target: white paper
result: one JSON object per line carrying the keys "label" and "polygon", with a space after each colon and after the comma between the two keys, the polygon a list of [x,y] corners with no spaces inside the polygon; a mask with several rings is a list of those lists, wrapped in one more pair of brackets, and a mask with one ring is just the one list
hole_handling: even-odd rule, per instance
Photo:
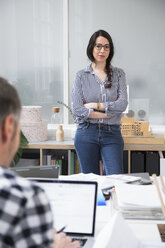
{"label": "white paper", "polygon": [[124,182],[132,182],[137,181],[141,179],[141,177],[132,176],[123,174],[112,174],[114,175],[110,175],[106,177],[113,180],[116,180]]}
{"label": "white paper", "polygon": [[[116,192],[118,204],[119,207],[130,206],[134,207],[153,208],[161,208],[161,205],[159,197],[155,185],[138,185],[122,184],[122,188],[121,185],[115,185]],[[161,193],[165,203],[165,197],[163,192]]]}
{"label": "white paper", "polygon": [[93,248],[139,248],[141,247],[140,240],[139,242],[130,228],[127,223],[119,213],[115,213],[112,218],[101,231],[98,235],[94,244]]}
{"label": "white paper", "polygon": [[98,180],[100,176],[93,173],[83,174],[85,173],[77,173],[79,174],[75,174],[64,176],[60,176],[60,179],[75,180],[85,180],[92,181],[96,181]]}
{"label": "white paper", "polygon": [[165,243],[162,242],[162,243],[153,244],[149,243],[145,243],[141,245],[141,248],[165,248]]}
{"label": "white paper", "polygon": [[106,176],[103,176],[97,175],[93,173],[84,174],[82,173],[78,173],[80,174],[76,174],[65,176],[60,176],[59,180],[60,179],[66,180],[74,180],[91,181],[96,181],[98,183],[98,187],[101,189],[108,188],[114,186],[114,185],[116,181],[113,180]]}

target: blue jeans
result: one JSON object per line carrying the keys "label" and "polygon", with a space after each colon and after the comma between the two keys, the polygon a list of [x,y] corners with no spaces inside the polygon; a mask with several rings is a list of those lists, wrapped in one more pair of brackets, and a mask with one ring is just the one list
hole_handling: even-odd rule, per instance
{"label": "blue jeans", "polygon": [[114,174],[118,174],[123,173],[123,150],[124,144],[120,129],[120,125],[115,125],[93,124],[86,122],[79,125],[75,136],[75,147],[78,158],[80,163],[81,171],[84,173],[91,173],[100,174],[99,164],[99,160],[102,159],[104,168],[105,175]]}

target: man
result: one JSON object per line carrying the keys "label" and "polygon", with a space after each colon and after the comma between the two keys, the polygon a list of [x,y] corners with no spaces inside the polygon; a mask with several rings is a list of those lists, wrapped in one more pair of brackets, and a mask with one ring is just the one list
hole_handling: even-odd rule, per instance
{"label": "man", "polygon": [[61,248],[72,248],[79,247],[79,242],[71,242],[71,239],[63,233],[57,234],[53,229],[52,214],[48,200],[43,190],[36,185],[27,180],[16,175],[8,169],[15,154],[19,146],[20,128],[19,122],[21,110],[21,104],[17,92],[14,87],[9,84],[4,78],[0,78],[0,247],[7,248],[13,247],[18,248],[54,248],[52,247]]}

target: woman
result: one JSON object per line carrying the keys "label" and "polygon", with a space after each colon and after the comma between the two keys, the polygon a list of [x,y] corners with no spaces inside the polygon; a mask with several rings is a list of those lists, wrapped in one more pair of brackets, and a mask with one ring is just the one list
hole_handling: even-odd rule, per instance
{"label": "woman", "polygon": [[106,175],[111,174],[119,174],[123,172],[123,147],[124,145],[120,129],[122,112],[127,108],[127,93],[125,75],[123,70],[112,66],[111,63],[114,53],[114,48],[111,36],[105,30],[99,30],[91,36],[87,49],[87,55],[91,62],[89,66],[83,70],[79,71],[76,75],[76,77],[72,92],[72,109],[73,113],[76,117],[76,121],[79,125],[75,137],[75,148],[80,163],[81,171],[84,173],[91,173],[100,174],[99,164],[100,156],[103,162],[104,170]]}

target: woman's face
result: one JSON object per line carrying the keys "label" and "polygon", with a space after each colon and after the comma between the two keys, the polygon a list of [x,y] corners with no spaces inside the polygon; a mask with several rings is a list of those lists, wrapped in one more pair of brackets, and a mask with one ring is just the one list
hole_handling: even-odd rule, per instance
{"label": "woman's face", "polygon": [[95,62],[103,62],[105,63],[110,53],[110,45],[108,40],[102,36],[98,36],[100,37],[97,37],[94,48],[93,49],[93,56],[95,60]]}

